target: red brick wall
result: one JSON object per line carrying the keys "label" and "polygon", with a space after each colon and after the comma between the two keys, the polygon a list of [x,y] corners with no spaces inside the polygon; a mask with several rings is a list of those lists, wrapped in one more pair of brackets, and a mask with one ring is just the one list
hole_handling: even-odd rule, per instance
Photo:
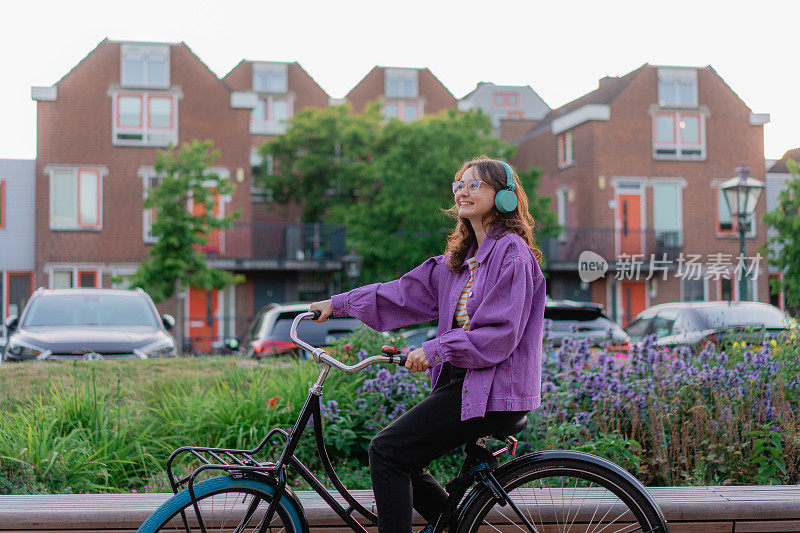
{"label": "red brick wall", "polygon": [[350,104],[355,113],[363,113],[367,104],[380,98],[384,93],[385,88],[384,71],[383,67],[375,67],[347,94],[346,99]]}
{"label": "red brick wall", "polygon": [[[156,148],[117,146],[112,144],[112,102],[109,90],[120,83],[120,43],[105,40],[76,67],[58,83],[58,98],[54,102],[38,102],[36,202],[41,207],[36,214],[36,285],[48,284],[43,267],[46,262],[84,262],[105,263],[138,262],[144,259],[147,249],[142,237],[143,187],[138,171],[141,166],[154,166]],[[230,90],[183,44],[171,45],[171,86],[181,88],[183,96],[179,101],[179,143],[197,139],[211,139],[221,154],[214,166],[227,168],[235,184],[236,169],[243,169],[245,181],[237,186],[228,210],[244,209],[243,221],[250,220],[249,181],[249,146],[245,143],[250,111],[230,109]],[[49,176],[44,173],[45,166],[52,165],[102,165],[109,169],[102,186],[102,231],[50,231],[49,224]]]}
{"label": "red brick wall", "polygon": [[[418,70],[418,93],[425,103],[425,115],[436,114],[443,110],[456,107],[457,101],[447,88],[426,68]],[[368,103],[375,101],[384,96],[385,84],[384,67],[374,67],[348,94],[346,98],[356,113],[362,113]]]}
{"label": "red brick wall", "polygon": [[[584,227],[613,227],[614,210],[607,207],[615,192],[611,182],[613,177],[645,178],[684,178],[687,184],[682,191],[683,210],[684,252],[701,254],[705,264],[707,254],[721,252],[737,255],[739,248],[738,235],[717,238],[715,192],[711,185],[713,179],[724,180],[735,176],[735,169],[742,161],[746,161],[754,178],[764,181],[763,154],[763,127],[749,125],[750,110],[711,68],[698,69],[698,98],[700,106],[708,109],[705,125],[706,139],[706,161],[657,161],[652,156],[652,120],[649,109],[658,102],[657,67],[649,67],[642,70],[612,102],[610,120],[584,123],[571,129],[575,144],[575,166],[558,170],[556,137],[549,131],[520,143],[514,162],[518,167],[540,166],[544,169],[539,193],[553,195],[558,187],[566,185],[575,190],[574,202],[568,204],[568,225]],[[760,220],[765,208],[763,199],[756,210],[757,238],[747,240],[747,256],[755,255],[757,247],[765,242],[766,228]],[[680,288],[676,279],[673,284],[660,284],[656,301],[680,300]],[[648,185],[645,189],[645,213],[646,227],[653,228],[653,189]],[[769,301],[766,276],[759,278],[758,300]],[[709,280],[709,299],[717,299],[715,284]],[[600,189],[598,179],[605,177],[605,189]],[[551,205],[556,208],[555,198]]]}

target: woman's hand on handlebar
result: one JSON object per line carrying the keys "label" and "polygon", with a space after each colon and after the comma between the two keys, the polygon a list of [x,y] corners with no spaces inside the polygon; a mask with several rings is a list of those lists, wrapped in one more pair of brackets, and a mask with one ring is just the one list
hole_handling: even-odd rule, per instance
{"label": "woman's hand on handlebar", "polygon": [[408,353],[407,359],[405,365],[406,368],[413,372],[425,372],[430,366],[430,365],[423,349],[424,348],[418,348]]}
{"label": "woman's hand on handlebar", "polygon": [[309,307],[309,311],[318,311],[321,313],[319,318],[313,320],[318,323],[324,322],[328,320],[331,316],[333,312],[332,300],[328,299],[328,300],[321,301],[312,303]]}

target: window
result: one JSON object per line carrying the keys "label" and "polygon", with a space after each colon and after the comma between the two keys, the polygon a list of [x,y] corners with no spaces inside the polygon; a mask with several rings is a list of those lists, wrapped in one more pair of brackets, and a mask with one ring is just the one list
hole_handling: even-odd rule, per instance
{"label": "window", "polygon": [[404,122],[410,122],[422,117],[424,113],[422,101],[389,100],[384,102],[383,109],[384,116],[388,119],[396,118]]}
{"label": "window", "polygon": [[0,229],[4,228],[5,226],[5,181],[0,179]]}
{"label": "window", "polygon": [[[157,212],[156,208],[151,208],[147,209],[143,209],[143,239],[145,243],[154,243],[158,240],[157,236],[152,233],[152,226],[156,220]],[[155,173],[155,171],[151,171],[143,173],[143,200],[147,198],[149,191],[159,185],[162,177]]]}
{"label": "window", "polygon": [[565,132],[558,135],[558,160],[559,168],[564,168],[574,164],[574,142],[572,132]]}
{"label": "window", "polygon": [[100,270],[96,268],[81,268],[74,267],[70,268],[56,268],[52,270],[50,280],[50,285],[53,289],[76,288],[99,288],[101,285],[100,281],[101,277]]}
{"label": "window", "polygon": [[[7,294],[5,295],[6,301],[6,312],[5,316],[13,314],[19,316],[33,291],[33,274],[30,272],[7,272]],[[2,274],[0,271],[0,295],[2,295]]]}
{"label": "window", "polygon": [[141,87],[166,88],[170,86],[170,54],[168,46],[121,45],[121,86],[126,87]]}
{"label": "window", "polygon": [[516,92],[508,91],[496,91],[494,94],[494,106],[517,106],[519,101],[518,95]]}
{"label": "window", "polygon": [[384,93],[387,98],[418,98],[418,74],[417,70],[411,69],[385,69],[385,88]]}
{"label": "window", "polygon": [[253,79],[252,84],[254,92],[280,93],[284,94],[288,92],[288,67],[286,64],[274,63],[253,63]]}
{"label": "window", "polygon": [[565,242],[567,239],[567,212],[568,190],[565,186],[556,190],[557,206],[557,221],[561,229],[558,238],[559,242]]}
{"label": "window", "polygon": [[288,121],[293,117],[293,98],[289,95],[287,96],[267,96],[259,99],[251,115],[251,133],[260,134],[278,134],[285,133]]}
{"label": "window", "polygon": [[653,153],[655,159],[680,159],[701,160],[705,158],[704,114],[689,112],[672,112],[660,111],[653,114]]}
{"label": "window", "polygon": [[[719,186],[716,187],[717,219],[717,232],[718,236],[734,235],[738,235],[738,229],[726,200],[723,192]],[[747,225],[746,236],[751,237],[755,237],[755,226],[752,215]]]}
{"label": "window", "polygon": [[673,248],[679,246],[682,241],[682,222],[681,187],[680,183],[653,183],[654,205],[654,227],[656,240],[664,247]]}
{"label": "window", "polygon": [[658,95],[659,105],[663,107],[690,107],[694,108],[698,106],[697,87],[697,71],[684,69],[659,69],[658,76]]}
{"label": "window", "polygon": [[684,276],[681,279],[683,289],[682,292],[682,301],[690,302],[695,301],[706,301],[706,288],[707,284],[705,279],[701,276],[694,276],[690,277]]}
{"label": "window", "polygon": [[50,229],[89,230],[101,229],[101,195],[102,187],[100,171],[95,169],[58,168],[51,171],[50,200]]}
{"label": "window", "polygon": [[116,94],[113,99],[114,105],[113,115],[114,129],[113,143],[117,145],[155,146],[165,146],[177,144],[178,139],[177,116],[177,99],[175,95],[166,93],[131,93],[125,92]]}

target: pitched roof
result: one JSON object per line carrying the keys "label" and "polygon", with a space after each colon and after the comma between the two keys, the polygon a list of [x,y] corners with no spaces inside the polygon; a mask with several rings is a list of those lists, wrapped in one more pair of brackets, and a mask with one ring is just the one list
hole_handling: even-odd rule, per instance
{"label": "pitched roof", "polygon": [[776,161],[767,171],[769,173],[789,173],[787,166],[787,160],[790,159],[794,160],[796,162],[800,162],[800,148],[796,148],[787,151],[780,160]]}
{"label": "pitched roof", "polygon": [[545,131],[549,131],[554,120],[586,105],[608,105],[622,92],[639,73],[649,66],[646,62],[640,67],[620,77],[606,77],[600,80],[601,81],[598,88],[564,105],[549,112],[535,127],[522,137],[513,142],[518,143],[536,136]]}

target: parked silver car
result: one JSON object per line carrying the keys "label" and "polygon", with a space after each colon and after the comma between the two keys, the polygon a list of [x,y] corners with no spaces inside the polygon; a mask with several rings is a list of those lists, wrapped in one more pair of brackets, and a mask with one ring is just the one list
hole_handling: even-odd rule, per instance
{"label": "parked silver car", "polygon": [[779,309],[769,304],[760,302],[711,301],[707,302],[677,302],[654,305],[637,315],[625,329],[630,336],[632,342],[640,342],[646,337],[653,334],[657,336],[656,345],[667,347],[688,346],[695,349],[700,349],[710,342],[718,344],[728,341],[743,340],[743,336],[748,336],[748,340],[759,342],[765,337],[776,338],[788,330],[791,323],[791,317]]}

